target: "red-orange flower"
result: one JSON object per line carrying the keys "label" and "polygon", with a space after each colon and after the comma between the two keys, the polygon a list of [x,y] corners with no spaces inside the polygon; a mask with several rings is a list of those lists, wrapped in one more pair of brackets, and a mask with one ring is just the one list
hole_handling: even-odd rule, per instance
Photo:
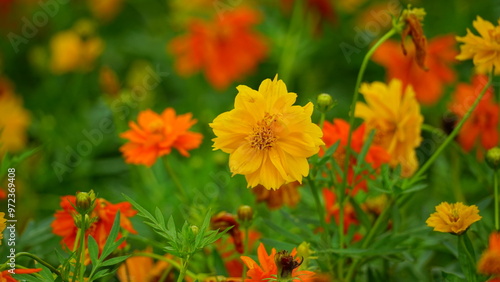
{"label": "red-orange flower", "polygon": [[268,208],[271,210],[279,209],[284,205],[291,207],[295,207],[298,202],[299,202],[301,197],[298,188],[300,187],[300,183],[298,181],[294,181],[283,185],[277,190],[267,190],[263,185],[258,185],[252,189],[252,193],[256,195],[256,202],[265,202]]}
{"label": "red-orange flower", "polygon": [[[326,223],[330,223],[332,215],[334,218],[336,223],[339,224],[340,214],[340,210],[339,205],[336,201],[336,197],[335,193],[325,187],[322,192],[324,197],[326,212]],[[359,221],[357,218],[354,208],[349,204],[344,205],[344,233],[348,234],[349,227],[352,225],[359,225]]]}
{"label": "red-orange flower", "polygon": [[378,48],[373,55],[373,60],[386,68],[388,81],[394,78],[401,80],[405,89],[408,85],[412,85],[418,101],[422,104],[431,105],[437,102],[443,94],[443,88],[445,84],[453,82],[456,77],[455,71],[450,66],[455,60],[455,56],[459,53],[454,49],[455,41],[452,35],[440,36],[429,41],[426,58],[427,72],[419,67],[415,58],[415,47],[409,43],[406,56],[401,52],[399,43],[395,41],[387,41]]}
{"label": "red-orange flower", "polygon": [[[333,123],[325,121],[323,128],[323,140],[328,148],[329,147],[340,141],[339,145],[333,155],[335,160],[343,169],[349,132],[349,124],[345,121],[341,119],[334,119]],[[379,146],[375,145],[370,145],[364,160],[375,169],[379,168],[384,163],[389,163],[390,157],[386,150]],[[354,171],[353,167],[357,164],[357,160],[351,153],[351,157],[348,174],[348,185],[353,186],[352,195],[355,195],[360,189],[366,192],[367,188],[366,180],[363,180],[363,175],[368,173],[366,170],[359,175],[354,176]],[[363,124],[353,131],[351,141],[351,148],[355,153],[360,153],[364,145],[365,131],[365,125]],[[320,155],[324,154],[322,151]]]}
{"label": "red-orange flower", "polygon": [[495,275],[500,276],[500,232],[493,232],[489,238],[489,248],[482,254],[481,258],[478,263],[478,272],[489,275]]}
{"label": "red-orange flower", "polygon": [[[132,282],[136,281],[145,282],[154,282],[159,280],[164,272],[169,266],[169,263],[161,260],[154,262],[151,257],[143,256],[132,256],[126,260],[123,264],[122,263],[117,271],[118,280],[122,282]],[[143,253],[152,253],[152,248],[148,247]],[[168,254],[164,256],[172,260],[174,255]],[[170,274],[168,278],[173,279],[171,276],[174,276]]]}
{"label": "red-orange flower", "polygon": [[[258,254],[259,264],[249,257],[245,256],[241,256],[241,258],[248,268],[247,277],[244,282],[260,282],[270,278],[274,278],[275,280],[278,273],[278,268],[275,262],[276,249],[272,248],[271,254],[268,254],[263,244],[261,243],[258,248]],[[304,270],[300,270],[297,268],[292,271],[290,280],[295,281],[312,281],[313,277],[315,273],[310,271]],[[295,247],[290,254],[293,257],[295,257],[297,253]],[[300,262],[296,259],[294,260]]]}
{"label": "red-orange flower", "polygon": [[[106,200],[101,198],[97,198],[95,207],[89,217],[96,219],[90,226],[86,233],[86,238],[90,235],[95,239],[101,252],[109,235],[117,212],[120,211],[120,226],[129,232],[135,234],[137,233],[130,222],[129,218],[135,215],[137,211],[133,210],[131,204],[127,202],[112,204]],[[54,220],[51,225],[54,234],[63,237],[61,244],[72,250],[74,246],[78,228],[75,224],[74,217],[76,213],[74,206],[76,206],[76,196],[62,196],[60,204],[62,210],[56,211]],[[119,248],[123,248],[126,242],[124,242]],[[121,238],[121,233],[119,233],[118,238]]]}
{"label": "red-orange flower", "polygon": [[[458,141],[465,151],[470,151],[474,146],[478,147],[478,156],[482,155],[484,151],[497,145],[499,136],[498,127],[500,106],[494,101],[493,92],[493,88],[489,88],[469,118],[464,124],[458,136]],[[449,107],[451,111],[459,117],[462,118],[471,106],[487,82],[487,77],[482,75],[474,76],[472,85],[462,83],[458,84],[453,96],[453,100]]]}
{"label": "red-orange flower", "polygon": [[[20,281],[12,277],[10,272],[8,271],[10,270],[6,270],[1,272],[0,273],[0,282],[15,282]],[[43,270],[40,268],[36,268],[38,269],[16,269],[14,270],[15,274],[29,274],[39,272]]]}
{"label": "red-orange flower", "polygon": [[173,39],[166,48],[176,56],[175,68],[180,75],[188,76],[202,69],[206,78],[216,89],[225,89],[234,81],[242,79],[246,75],[254,70],[267,53],[267,48],[262,37],[251,28],[260,21],[260,16],[257,11],[247,8],[236,8],[225,13],[220,17],[216,17],[211,23],[196,19],[190,23],[189,34]]}
{"label": "red-orange flower", "polygon": [[171,153],[172,148],[176,149],[184,156],[189,156],[188,150],[194,149],[199,147],[203,136],[201,134],[188,131],[197,121],[193,119],[191,113],[176,116],[175,110],[171,108],[166,108],[161,115],[149,110],[149,109],[138,114],[138,124],[131,121],[129,125],[131,129],[121,134],[120,137],[127,139],[130,141],[120,148],[124,155],[126,162],[132,164],[143,164],[147,166],[152,166],[155,162],[157,158]]}

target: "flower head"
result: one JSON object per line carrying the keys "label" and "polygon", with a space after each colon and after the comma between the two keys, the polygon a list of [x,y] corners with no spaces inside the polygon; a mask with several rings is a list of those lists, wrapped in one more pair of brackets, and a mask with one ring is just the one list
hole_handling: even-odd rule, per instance
{"label": "flower head", "polygon": [[[228,273],[230,277],[242,277],[243,271],[243,263],[240,258],[241,254],[236,248],[234,242],[237,241],[244,242],[244,236],[243,232],[239,232],[239,238],[230,237],[223,237],[215,242],[216,247],[224,262],[224,264]],[[261,238],[261,234],[255,230],[249,229],[247,245],[244,247],[248,250],[253,250],[257,244],[258,240]]]}
{"label": "flower head", "polygon": [[495,66],[495,73],[500,74],[500,20],[498,20],[499,25],[495,26],[490,22],[485,20],[483,20],[479,15],[473,23],[474,28],[478,31],[479,36],[475,35],[467,28],[467,35],[463,37],[456,37],[456,41],[464,43],[460,48],[460,53],[456,58],[459,60],[464,60],[473,59],[473,62],[476,67],[476,71],[481,74],[488,74]]}
{"label": "flower head", "polygon": [[365,122],[368,133],[375,128],[375,136],[372,144],[380,146],[386,150],[391,156],[390,164],[393,166],[400,164],[402,167],[402,175],[405,177],[411,176],[416,170],[418,166],[418,162],[415,150],[420,144],[422,139],[420,135],[423,118],[420,112],[420,107],[416,100],[412,87],[408,87],[404,90],[401,80],[393,79],[387,84],[379,82],[374,82],[370,84],[365,83],[361,85],[360,90],[366,100],[366,104],[359,101],[356,108],[355,116],[362,118]]}
{"label": "flower head", "polygon": [[91,11],[94,16],[100,20],[107,22],[115,18],[122,8],[123,4],[123,0],[88,0],[88,4]]}
{"label": "flower head", "polygon": [[408,9],[405,9],[402,14],[401,19],[404,23],[404,27],[401,34],[401,47],[405,55],[407,55],[407,51],[405,45],[405,40],[408,35],[411,36],[413,42],[415,47],[415,60],[418,66],[423,70],[427,70],[425,63],[426,54],[427,50],[427,40],[423,32],[422,25],[423,18],[426,14],[425,10],[421,8],[412,8],[408,7]]}
{"label": "flower head", "polygon": [[267,190],[263,185],[258,185],[252,189],[252,193],[256,196],[256,202],[265,202],[267,206],[270,210],[275,210],[280,208],[285,205],[289,207],[295,207],[300,200],[301,196],[299,191],[300,183],[296,181],[281,185],[283,186],[276,190]]}
{"label": "flower head", "polygon": [[3,231],[4,231],[6,227],[6,223],[5,214],[4,212],[0,212],[0,245],[2,244],[3,238]]}
{"label": "flower head", "polygon": [[[160,260],[154,262],[151,257],[141,256],[132,256],[126,260],[118,269],[117,274],[119,281],[127,282],[134,281],[152,282],[157,281],[161,278],[163,273],[170,266],[167,262]],[[152,253],[152,249],[149,247],[142,252],[146,253]],[[173,256],[174,255],[168,254],[164,256],[172,260]]]}
{"label": "flower head", "polygon": [[[323,128],[323,140],[328,148],[329,147],[339,142],[339,145],[332,156],[342,169],[345,158],[349,132],[350,128],[348,123],[341,119],[334,119],[333,123],[325,121]],[[371,144],[365,156],[365,162],[371,165],[373,169],[379,168],[383,163],[387,163],[390,161],[391,157],[384,148],[378,145]],[[352,155],[351,156],[347,178],[348,183],[352,188],[352,193],[353,197],[359,190],[367,191],[367,183],[362,177],[369,172],[363,171],[358,175],[354,175],[354,168],[357,162],[357,158]],[[352,150],[357,153],[360,153],[363,147],[366,134],[366,128],[365,124],[363,124],[353,131],[350,145]]]}
{"label": "flower head", "polygon": [[245,175],[249,187],[254,187],[260,184],[269,189],[278,189],[281,185],[295,181],[301,182],[303,177],[308,175],[309,169],[307,158],[319,152],[319,145],[323,145],[321,129],[310,121],[314,104],[308,103],[305,107],[293,106],[297,95],[288,92],[285,84],[275,76],[274,80],[267,79],[263,81],[257,91],[245,86],[237,86],[239,92],[235,99],[235,109],[217,116],[210,125],[217,137],[213,139],[214,143],[213,147],[230,154],[229,165],[232,173]]}
{"label": "flower head", "polygon": [[388,80],[395,78],[401,80],[405,89],[410,84],[415,91],[416,99],[421,103],[427,105],[431,105],[437,102],[443,94],[444,85],[454,81],[456,76],[455,71],[451,68],[451,64],[455,61],[455,57],[458,52],[454,49],[455,41],[452,35],[437,37],[429,41],[426,62],[429,70],[425,71],[419,67],[413,56],[415,52],[415,48],[410,45],[407,49],[407,54],[406,56],[399,50],[400,46],[396,41],[386,41],[376,50],[373,56],[373,60],[387,69],[386,74]]}
{"label": "flower head", "polygon": [[[248,268],[247,277],[248,277],[244,282],[257,282],[264,281],[269,278],[274,279],[282,277],[283,273],[292,281],[312,281],[314,275],[314,272],[299,269],[297,265],[298,263],[300,266],[300,261],[295,257],[297,252],[295,248],[289,253],[287,251],[286,253],[282,252],[277,253],[275,248],[272,249],[271,254],[268,254],[263,244],[261,243],[258,248],[258,252],[259,264],[249,257],[243,256],[241,258]],[[276,265],[280,263],[280,266]]]}
{"label": "flower head", "polygon": [[483,274],[492,275],[500,275],[500,232],[493,232],[489,238],[489,248],[484,251],[478,263],[478,271]]}
{"label": "flower head", "polygon": [[[459,143],[465,151],[469,151],[476,147],[480,149],[478,152],[480,156],[483,150],[489,149],[497,145],[499,136],[498,127],[500,106],[494,101],[493,92],[493,88],[489,88],[469,118],[464,124],[459,133],[458,138]],[[483,88],[487,81],[486,76],[482,75],[474,76],[472,85],[461,83],[458,84],[453,95],[453,99],[449,107],[451,111],[459,117],[462,118],[471,106]]]}
{"label": "flower head", "polygon": [[[96,198],[94,210],[90,213],[90,218],[93,218],[92,222],[86,232],[86,238],[90,235],[95,239],[101,251],[110,233],[117,212],[120,211],[120,226],[129,232],[135,234],[137,233],[130,222],[129,218],[135,215],[137,211],[133,210],[131,204],[127,202],[112,204],[106,200],[101,198]],[[62,196],[60,204],[62,209],[55,213],[55,220],[51,223],[52,230],[54,234],[63,237],[61,244],[69,249],[73,248],[78,230],[74,218],[77,212],[75,208],[76,204],[76,196]],[[125,243],[119,247],[123,248]]]}
{"label": "flower head", "polygon": [[124,155],[126,163],[137,164],[143,164],[147,166],[152,166],[155,162],[157,158],[171,153],[172,148],[176,149],[184,156],[189,156],[188,150],[194,149],[199,147],[203,136],[201,134],[188,131],[197,121],[195,119],[191,119],[192,115],[190,113],[177,116],[175,110],[171,108],[166,108],[162,114],[158,114],[148,109],[148,110],[139,113],[137,124],[131,121],[129,125],[131,129],[121,134],[120,136],[130,141],[120,148]]}
{"label": "flower head", "polygon": [[14,92],[14,90],[11,84],[6,78],[0,77],[0,112],[2,113],[0,116],[0,157],[6,152],[16,152],[21,150],[26,146],[27,138],[26,130],[30,123],[30,116],[28,111],[23,108],[21,99]]}
{"label": "flower head", "polygon": [[255,69],[257,65],[267,54],[267,48],[263,38],[251,28],[261,20],[258,11],[247,8],[236,8],[224,13],[224,17],[215,17],[212,22],[206,22],[199,20],[192,20],[189,29],[189,34],[173,39],[166,48],[176,56],[175,68],[180,75],[188,76],[202,69],[210,83],[217,89],[224,89],[231,83],[242,78]]}
{"label": "flower head", "polygon": [[436,212],[430,215],[426,222],[427,225],[434,228],[434,231],[449,233],[457,235],[461,234],[467,230],[470,226],[473,223],[480,220],[482,218],[479,214],[478,207],[474,205],[468,206],[460,202],[451,204],[444,202],[436,206]]}
{"label": "flower head", "polygon": [[52,71],[57,74],[61,74],[73,71],[87,71],[91,70],[93,64],[96,59],[104,51],[104,42],[98,37],[93,34],[93,28],[91,23],[87,21],[79,21],[73,29],[62,31],[54,35],[50,42],[50,46],[52,55],[51,64]]}

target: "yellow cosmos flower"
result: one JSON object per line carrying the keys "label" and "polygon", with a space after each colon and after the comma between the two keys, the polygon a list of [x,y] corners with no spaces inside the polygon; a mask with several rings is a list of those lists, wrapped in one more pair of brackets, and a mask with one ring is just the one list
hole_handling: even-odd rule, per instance
{"label": "yellow cosmos flower", "polygon": [[456,40],[465,44],[460,46],[461,52],[456,58],[459,60],[463,60],[472,59],[478,73],[485,74],[489,73],[494,65],[495,69],[495,74],[500,74],[500,18],[498,21],[499,25],[495,26],[490,22],[485,20],[478,16],[476,20],[473,23],[474,28],[478,31],[480,36],[475,35],[467,28],[467,35],[463,37],[456,37]]}
{"label": "yellow cosmos flower", "polygon": [[28,111],[22,107],[22,101],[15,93],[10,83],[7,79],[0,77],[0,113],[2,113],[0,116],[0,157],[7,151],[12,152],[16,152],[21,150],[26,146],[27,140],[26,130],[30,122],[30,117]]}
{"label": "yellow cosmos flower", "polygon": [[277,190],[281,185],[294,181],[301,181],[309,172],[309,166],[307,158],[319,152],[319,145],[323,145],[321,128],[311,122],[311,115],[313,111],[313,104],[309,103],[305,106],[292,106],[298,96],[294,93],[289,93],[284,82],[276,77],[272,81],[268,79],[263,81],[257,91],[242,85],[237,87],[238,93],[235,99],[235,106],[233,110],[220,114],[210,125],[217,137],[213,139],[214,143],[214,150],[218,149],[230,154],[229,165],[232,173],[245,175],[249,187],[254,187],[260,184],[269,189]]}
{"label": "yellow cosmos flower", "polygon": [[420,107],[415,98],[415,93],[410,85],[404,91],[401,80],[393,79],[388,85],[380,82],[374,82],[370,84],[365,83],[361,85],[360,90],[367,103],[358,102],[356,107],[355,116],[364,119],[367,129],[367,135],[371,130],[375,129],[375,135],[372,144],[380,146],[386,150],[391,156],[390,165],[395,166],[401,163],[402,169],[402,176],[407,177],[412,175],[418,167],[418,162],[415,150],[421,143],[421,137],[420,135],[423,118],[420,112]]}
{"label": "yellow cosmos flower", "polygon": [[466,231],[470,226],[473,223],[480,220],[482,218],[479,214],[478,207],[474,205],[468,206],[460,202],[451,204],[444,202],[436,206],[436,212],[430,215],[426,222],[429,227],[433,227],[435,231],[450,233],[458,235]]}
{"label": "yellow cosmos flower", "polygon": [[0,212],[0,245],[2,244],[3,236],[3,231],[4,231],[6,227],[6,223],[5,214],[4,212]]}

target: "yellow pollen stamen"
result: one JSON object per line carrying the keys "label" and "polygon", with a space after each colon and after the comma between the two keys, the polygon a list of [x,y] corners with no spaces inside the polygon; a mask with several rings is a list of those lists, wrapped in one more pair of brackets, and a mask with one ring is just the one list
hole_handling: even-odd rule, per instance
{"label": "yellow pollen stamen", "polygon": [[250,135],[249,139],[251,147],[261,150],[267,149],[273,147],[276,140],[277,140],[276,134],[276,128],[278,120],[277,116],[266,113],[263,119],[259,122],[257,124],[253,129],[253,133]]}
{"label": "yellow pollen stamen", "polygon": [[158,119],[150,123],[147,127],[150,132],[158,132],[162,128],[164,124],[162,120]]}

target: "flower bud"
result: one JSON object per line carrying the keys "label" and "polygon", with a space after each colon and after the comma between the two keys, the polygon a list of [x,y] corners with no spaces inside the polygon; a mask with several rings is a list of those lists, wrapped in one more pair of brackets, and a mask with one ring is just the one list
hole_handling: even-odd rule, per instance
{"label": "flower bud", "polygon": [[195,236],[199,233],[199,228],[195,225],[191,225],[190,228],[192,232]]}
{"label": "flower bud", "polygon": [[242,223],[248,222],[252,221],[253,217],[253,210],[250,206],[246,205],[243,205],[239,207],[237,211],[237,216],[241,224]]}
{"label": "flower bud", "polygon": [[93,191],[92,189],[90,192],[78,192],[76,196],[76,208],[80,214],[86,214],[90,212],[93,208],[93,207],[95,200],[95,195]]}
{"label": "flower bud", "polygon": [[331,95],[324,93],[320,94],[319,94],[317,98],[317,108],[319,111],[324,113],[332,109],[336,104],[336,103],[331,96]]}
{"label": "flower bud", "polygon": [[495,147],[487,151],[486,156],[486,161],[489,166],[494,170],[498,170],[500,167],[500,149],[499,147]]}

